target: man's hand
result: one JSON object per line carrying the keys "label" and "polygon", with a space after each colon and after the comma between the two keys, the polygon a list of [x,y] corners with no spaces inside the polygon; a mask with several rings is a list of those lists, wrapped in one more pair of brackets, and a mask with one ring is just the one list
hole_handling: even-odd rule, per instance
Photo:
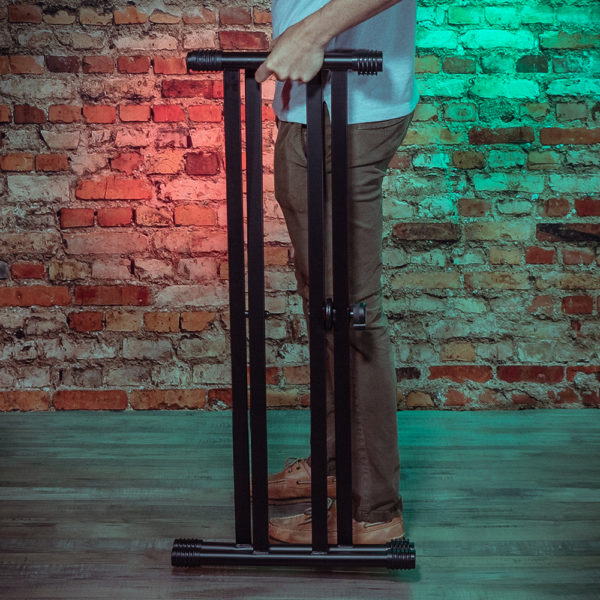
{"label": "man's hand", "polygon": [[256,71],[255,78],[260,84],[272,74],[280,81],[291,80],[305,83],[311,80],[322,67],[324,56],[325,44],[321,45],[312,37],[301,22],[290,27],[276,39],[269,55]]}
{"label": "man's hand", "polygon": [[310,81],[322,67],[325,48],[331,40],[340,33],[362,22],[401,1],[402,0],[330,0],[327,4],[304,19],[285,30],[283,34],[276,38],[270,53],[257,70],[255,76],[256,81],[261,83],[273,74],[281,81],[288,80],[304,82]]}

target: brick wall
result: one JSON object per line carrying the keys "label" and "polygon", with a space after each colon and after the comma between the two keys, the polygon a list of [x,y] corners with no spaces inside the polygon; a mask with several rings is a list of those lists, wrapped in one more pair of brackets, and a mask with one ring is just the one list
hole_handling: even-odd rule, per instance
{"label": "brick wall", "polygon": [[[184,57],[191,48],[267,49],[270,37],[269,2],[75,2],[0,5],[0,131],[0,410],[195,408],[223,408],[229,404],[226,234],[222,115],[223,90],[220,75],[186,74]],[[419,0],[417,66],[421,100],[413,124],[385,179],[384,290],[396,349],[399,408],[597,407],[600,403],[600,195],[600,6],[596,0],[507,2],[499,0],[457,5],[443,0]],[[298,407],[308,405],[307,337],[291,265],[291,247],[274,197],[272,169],[273,116],[270,106],[274,83],[264,85],[268,372],[270,407]]]}

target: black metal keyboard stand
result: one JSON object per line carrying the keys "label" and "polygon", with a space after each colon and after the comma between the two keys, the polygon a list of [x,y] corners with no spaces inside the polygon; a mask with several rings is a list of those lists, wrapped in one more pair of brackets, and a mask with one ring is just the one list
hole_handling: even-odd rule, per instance
{"label": "black metal keyboard stand", "polygon": [[[198,539],[175,539],[170,562],[177,567],[195,567],[205,565],[267,565],[314,566],[334,568],[344,566],[386,567],[392,569],[413,569],[416,559],[414,544],[407,540],[393,540],[384,545],[352,545],[352,497],[349,327],[364,328],[366,320],[364,303],[349,306],[347,232],[347,162],[347,72],[352,70],[364,75],[373,75],[382,70],[382,53],[368,50],[327,52],[321,70],[307,86],[308,206],[309,234],[309,332],[311,411],[312,545],[269,544],[268,531],[268,493],[264,282],[262,174],[262,133],[261,88],[254,78],[256,70],[269,53],[244,53],[207,50],[190,52],[186,58],[189,71],[224,71],[224,100],[232,377],[235,543],[206,542]],[[334,328],[334,381],[337,506],[337,545],[329,545],[327,535],[327,486],[325,334]],[[325,173],[324,164],[323,85],[327,71],[331,74],[332,106],[331,110],[333,227],[333,298],[325,299],[324,228]],[[246,312],[244,248],[240,71],[245,73],[245,113],[247,168],[246,182],[248,278],[248,308]],[[249,452],[246,322],[248,316],[250,395],[250,434],[251,456]],[[252,511],[250,505],[250,455],[253,488]]]}

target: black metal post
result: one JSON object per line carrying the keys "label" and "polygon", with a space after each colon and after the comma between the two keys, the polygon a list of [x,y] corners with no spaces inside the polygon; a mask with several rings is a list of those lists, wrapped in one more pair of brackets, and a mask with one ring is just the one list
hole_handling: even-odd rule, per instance
{"label": "black metal post", "polygon": [[338,533],[338,544],[352,545],[352,488],[351,423],[350,350],[349,329],[350,325],[349,304],[348,223],[347,121],[347,71],[335,71],[331,73],[332,81],[331,135],[332,157],[331,195],[332,199],[332,237],[333,270],[334,344],[334,376],[336,471],[336,486]]}
{"label": "black metal post", "polygon": [[263,200],[262,181],[263,166],[262,159],[262,119],[260,86],[254,78],[255,70],[247,69],[245,73],[246,126],[247,184],[248,282],[250,373],[250,424],[253,503],[253,539],[255,550],[266,551],[268,547],[268,480],[267,447],[266,390],[264,271]]}
{"label": "black metal post", "polygon": [[224,71],[224,107],[227,197],[227,220],[230,310],[230,325],[232,373],[232,416],[235,518],[236,540],[238,544],[251,544],[249,469],[247,373],[246,342],[246,318],[243,207],[241,138],[241,114],[240,75],[239,70],[228,70]]}

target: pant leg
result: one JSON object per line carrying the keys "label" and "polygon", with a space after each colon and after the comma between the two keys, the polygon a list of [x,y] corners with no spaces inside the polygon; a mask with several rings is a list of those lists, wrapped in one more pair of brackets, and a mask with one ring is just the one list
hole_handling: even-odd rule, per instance
{"label": "pant leg", "polygon": [[[398,493],[400,469],[399,465],[396,402],[396,380],[393,353],[387,322],[382,306],[381,280],[382,208],[381,186],[388,164],[404,137],[412,116],[408,115],[399,119],[348,126],[349,207],[349,277],[350,303],[364,301],[367,306],[367,324],[365,330],[350,330],[353,481],[353,503],[354,519],[368,521],[388,520],[402,511],[402,501]],[[306,166],[306,126],[281,121],[275,151],[275,189],[277,199],[282,208],[294,250],[296,279],[307,319],[308,297],[308,244]],[[333,474],[335,466],[335,445],[333,411],[333,335],[330,330],[326,336],[327,362],[327,384],[328,472]],[[332,294],[331,246],[330,139],[329,118],[325,120],[327,172],[325,211],[326,233],[326,295]]]}

